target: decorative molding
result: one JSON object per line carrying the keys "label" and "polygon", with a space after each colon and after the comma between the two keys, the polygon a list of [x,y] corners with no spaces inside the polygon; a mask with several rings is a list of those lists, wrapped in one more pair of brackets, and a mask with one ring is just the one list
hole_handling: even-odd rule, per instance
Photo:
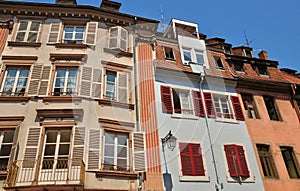
{"label": "decorative molding", "polygon": [[85,59],[86,55],[87,54],[60,54],[50,53],[50,59],[51,61],[62,60],[72,60],[83,61]]}
{"label": "decorative molding", "polygon": [[19,56],[7,55],[3,55],[2,58],[2,60],[33,60],[35,61],[39,58],[36,56]]}
{"label": "decorative molding", "polygon": [[112,171],[105,171],[104,170],[96,172],[96,176],[97,178],[106,177],[118,177],[132,179],[137,179],[138,177],[138,173],[130,172],[124,172],[116,171],[118,172]]}
{"label": "decorative molding", "polygon": [[100,118],[98,119],[99,123],[103,123],[105,126],[105,124],[109,126],[117,126],[115,125],[119,126],[126,127],[134,128],[135,124],[131,122],[126,122],[114,120],[102,118]]}
{"label": "decorative molding", "polygon": [[31,98],[27,96],[0,96],[0,101],[5,101],[9,102],[10,101],[17,101],[26,102]]}
{"label": "decorative molding", "polygon": [[22,42],[8,41],[8,46],[19,47],[41,47],[41,43],[39,42],[34,43],[28,42]]}
{"label": "decorative molding", "polygon": [[81,97],[65,96],[45,96],[47,97],[43,97],[43,101],[46,102],[81,102],[82,100],[82,98]]}
{"label": "decorative molding", "polygon": [[123,57],[121,56],[125,57],[129,57],[131,58],[133,57],[133,53],[127,52],[121,50],[115,49],[104,48],[104,50],[103,48],[104,52],[112,54],[116,56],[117,57]]}
{"label": "decorative molding", "polygon": [[134,104],[130,104],[118,102],[109,100],[102,99],[98,99],[99,104],[102,105],[106,105],[114,107],[124,108],[127,109],[134,110]]}
{"label": "decorative molding", "polygon": [[87,49],[88,45],[84,44],[74,44],[60,43],[56,43],[55,46],[57,48],[64,48],[79,49]]}
{"label": "decorative molding", "polygon": [[108,61],[101,61],[102,65],[114,66],[115,67],[126,69],[132,70],[133,67],[131,66],[126,65],[119,63],[112,62]]}
{"label": "decorative molding", "polygon": [[37,115],[41,123],[42,122],[43,122],[45,118],[74,118],[75,121],[81,121],[83,117],[84,111],[83,109],[71,109],[67,108],[61,109],[52,108],[46,109],[48,108],[44,108],[38,109],[37,107],[36,112],[37,110]]}
{"label": "decorative molding", "polygon": [[0,128],[15,128],[20,125],[20,124],[24,119],[26,117],[22,116],[6,116],[4,117],[0,117]]}

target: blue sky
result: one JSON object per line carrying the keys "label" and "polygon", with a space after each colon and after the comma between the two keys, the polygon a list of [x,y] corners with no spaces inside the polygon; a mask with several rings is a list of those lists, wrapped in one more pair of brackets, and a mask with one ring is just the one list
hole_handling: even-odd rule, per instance
{"label": "blue sky", "polygon": [[[206,34],[208,38],[215,37],[225,38],[227,42],[233,44],[233,46],[246,45],[244,31],[246,32],[248,39],[256,57],[258,52],[263,49],[267,51],[270,59],[279,61],[279,67],[282,68],[286,67],[300,71],[300,60],[298,56],[300,53],[300,10],[300,0],[294,0],[283,1],[277,0],[253,0],[249,1],[233,0],[211,0],[207,1],[195,0],[184,1],[172,0],[114,0],[122,3],[121,12],[127,13],[152,19],[161,20],[161,5],[168,25],[171,18],[175,18],[198,23],[199,27],[199,32]],[[85,4],[99,7],[101,0],[77,0],[77,4]],[[33,2],[47,2],[54,3],[56,0],[25,0]]]}

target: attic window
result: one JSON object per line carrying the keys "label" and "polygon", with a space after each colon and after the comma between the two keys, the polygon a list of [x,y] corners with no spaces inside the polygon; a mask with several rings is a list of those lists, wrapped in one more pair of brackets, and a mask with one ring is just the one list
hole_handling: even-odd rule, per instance
{"label": "attic window", "polygon": [[262,65],[258,65],[260,66],[257,66],[256,70],[257,72],[260,76],[264,76],[268,77],[269,75],[268,71],[267,70],[267,66]]}
{"label": "attic window", "polygon": [[223,63],[222,62],[221,57],[215,56],[214,57],[215,64],[217,69],[224,69]]}
{"label": "attic window", "polygon": [[230,54],[232,54],[231,48],[227,46],[224,46],[224,49],[225,53]]}
{"label": "attic window", "polygon": [[175,60],[175,55],[174,57],[173,49],[169,47],[164,47],[165,59],[171,60]]}
{"label": "attic window", "polygon": [[236,62],[238,63],[234,63],[233,66],[234,70],[238,73],[245,73],[244,68],[244,64],[242,63]]}
{"label": "attic window", "polygon": [[245,53],[246,58],[247,57],[252,58],[252,51],[247,49],[245,49],[244,51]]}

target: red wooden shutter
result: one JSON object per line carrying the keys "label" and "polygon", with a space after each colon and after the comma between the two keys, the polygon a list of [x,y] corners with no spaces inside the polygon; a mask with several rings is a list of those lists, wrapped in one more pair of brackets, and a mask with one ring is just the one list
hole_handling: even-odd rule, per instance
{"label": "red wooden shutter", "polygon": [[231,98],[231,100],[235,114],[237,120],[245,120],[241,105],[240,104],[239,98],[236,96],[230,96]]}
{"label": "red wooden shutter", "polygon": [[171,91],[171,87],[167,86],[161,86],[161,95],[162,105],[162,109],[164,113],[172,113],[173,111],[172,100]]}
{"label": "red wooden shutter", "polygon": [[182,171],[182,175],[186,175],[190,176],[193,175],[192,163],[191,162],[191,157],[189,149],[189,144],[187,143],[179,143],[180,151],[181,163]]}
{"label": "red wooden shutter", "polygon": [[209,92],[204,92],[204,97],[206,108],[208,118],[209,117],[216,117],[216,113],[214,104],[212,96],[213,95]]}
{"label": "red wooden shutter", "polygon": [[204,176],[205,174],[204,168],[202,155],[200,147],[200,144],[184,143],[179,143],[180,149],[180,153],[182,169],[182,174],[188,176]]}
{"label": "red wooden shutter", "polygon": [[202,96],[200,91],[192,91],[193,100],[194,104],[194,109],[196,117],[197,116],[204,117],[205,115],[204,108],[202,100]]}
{"label": "red wooden shutter", "polygon": [[241,172],[240,170],[240,175],[244,177],[250,177],[250,176],[247,164],[246,159],[244,152],[244,150],[242,146],[237,146],[238,156],[239,156],[240,168]]}
{"label": "red wooden shutter", "polygon": [[227,162],[230,175],[231,176],[233,177],[240,176],[240,175],[239,171],[240,173],[238,158],[237,152],[236,145],[225,145],[224,147],[226,155]]}
{"label": "red wooden shutter", "polygon": [[200,144],[189,144],[191,151],[192,155],[191,159],[192,157],[193,174],[193,175],[198,176],[204,176],[205,174],[204,168],[202,155],[201,151]]}

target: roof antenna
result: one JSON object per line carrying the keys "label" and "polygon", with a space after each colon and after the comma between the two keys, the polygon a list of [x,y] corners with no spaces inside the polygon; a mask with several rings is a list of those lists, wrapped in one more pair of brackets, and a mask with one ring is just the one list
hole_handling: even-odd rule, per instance
{"label": "roof antenna", "polygon": [[160,28],[161,32],[165,32],[166,19],[164,17],[163,8],[161,3],[161,24]]}
{"label": "roof antenna", "polygon": [[252,41],[249,41],[248,37],[247,36],[246,31],[244,29],[244,34],[246,42],[246,44],[249,48],[250,47],[250,43],[252,43]]}

